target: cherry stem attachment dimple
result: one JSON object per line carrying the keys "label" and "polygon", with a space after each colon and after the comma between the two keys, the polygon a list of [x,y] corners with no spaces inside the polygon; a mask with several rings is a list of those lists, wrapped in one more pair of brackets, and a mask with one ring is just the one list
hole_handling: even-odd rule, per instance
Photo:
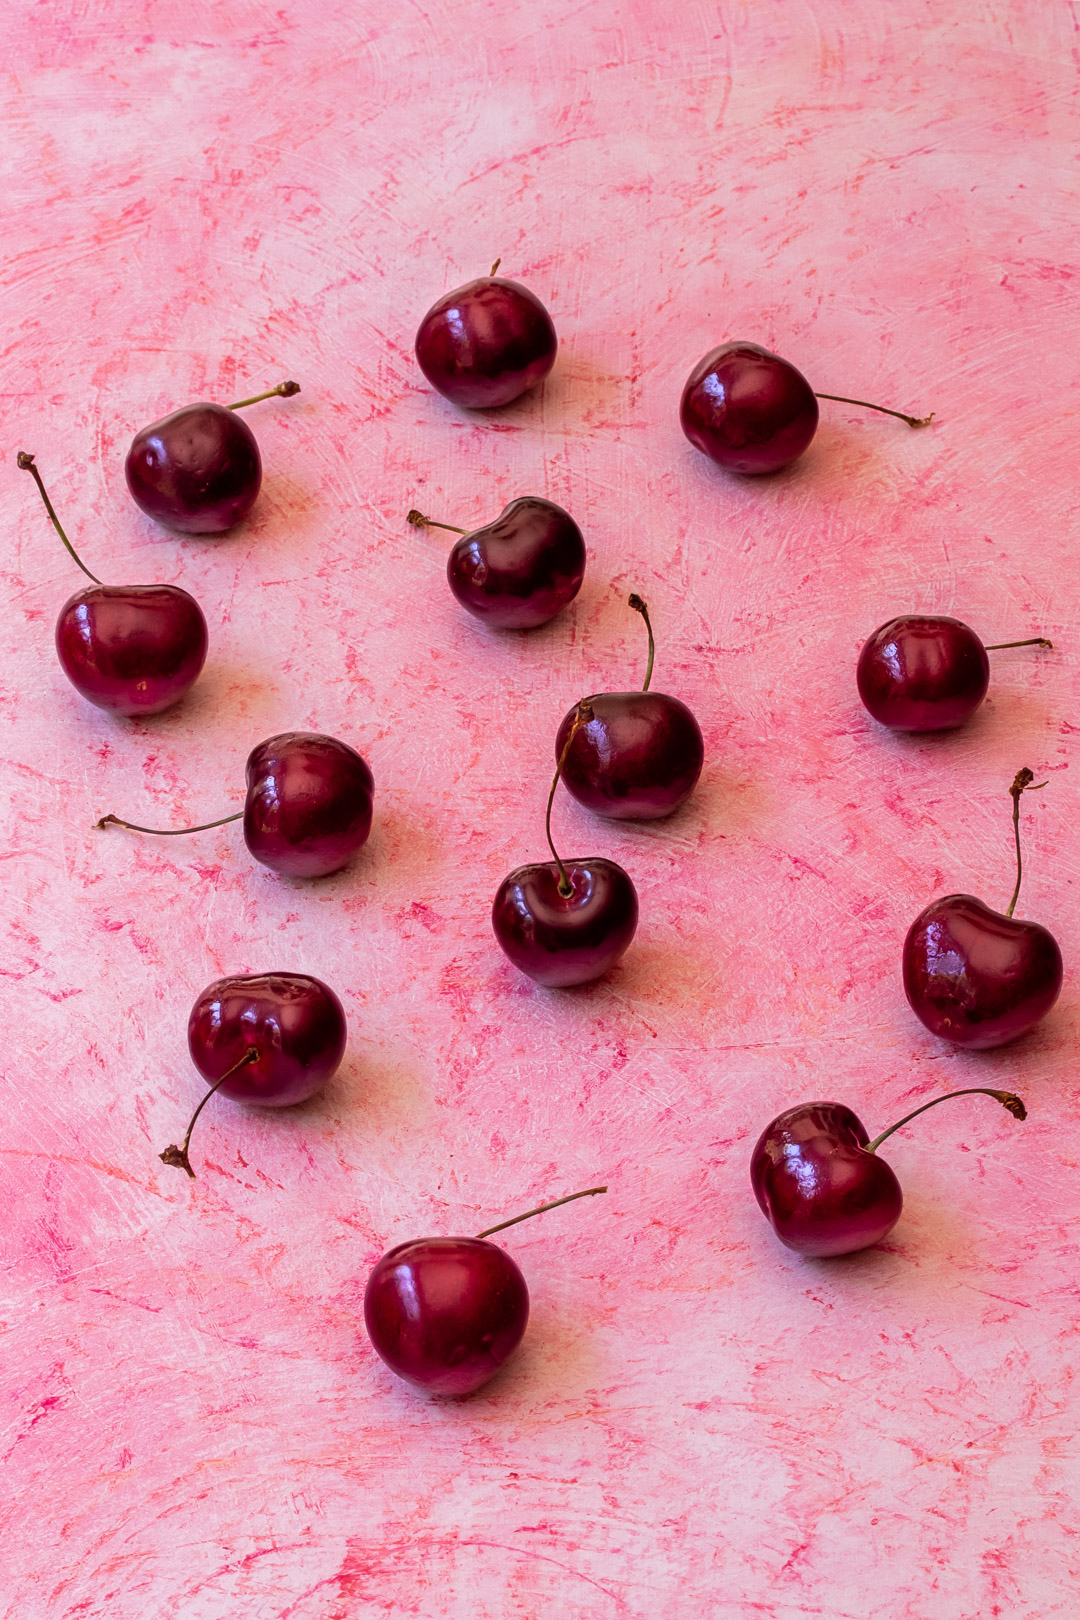
{"label": "cherry stem attachment dimple", "polygon": [[865,1151],[873,1154],[883,1141],[919,1115],[945,1101],[962,1095],[983,1094],[996,1098],[1017,1120],[1024,1121],[1027,1116],[1026,1106],[1018,1096],[1010,1092],[980,1087],[976,1088],[964,1088],[933,1099],[917,1108],[902,1118],[879,1135],[866,1145]]}
{"label": "cherry stem attachment dimple", "polygon": [[291,397],[300,392],[300,385],[293,380],[286,380],[272,388],[249,398],[230,404],[227,408],[233,410],[238,410],[273,397]]}
{"label": "cherry stem attachment dimple", "polygon": [[907,423],[911,428],[918,428],[928,426],[932,421],[935,413],[931,412],[928,416],[921,418],[865,401],[851,398],[846,396],[839,396],[815,391],[815,398],[851,404],[863,408],[869,409],[892,416]]}
{"label": "cherry stem attachment dimple", "polygon": [[50,519],[66,549],[80,569],[97,585],[103,584],[84,564],[69,540],[59,520],[48,495],[36,465],[34,455],[20,450],[17,454],[17,464],[20,469],[29,471],[33,476]]}
{"label": "cherry stem attachment dimple", "polygon": [[609,1190],[606,1185],[583,1190],[544,1204],[510,1219],[488,1228],[476,1235],[477,1239],[483,1239],[535,1216],[579,1199],[605,1193]]}
{"label": "cherry stem attachment dimple", "polygon": [[641,615],[645,623],[648,636],[648,657],[645,677],[642,688],[642,692],[648,692],[653,672],[655,652],[655,644],[652,626],[646,603],[637,593],[632,593],[628,599],[629,606]]}
{"label": "cherry stem attachment dimple", "polygon": [[1054,644],[1050,639],[1043,637],[1036,637],[1027,639],[998,644],[988,644],[984,647],[985,651],[1006,649],[1029,646],[1037,646],[1052,649]]}
{"label": "cherry stem attachment dimple", "polygon": [[1022,875],[1022,863],[1019,827],[1019,808],[1021,795],[1026,790],[1037,791],[1046,786],[1047,782],[1032,785],[1034,781],[1034,773],[1026,767],[1018,772],[1009,790],[1013,800],[1013,822],[1017,872],[1014,890],[1005,915],[1012,918],[1020,890]]}
{"label": "cherry stem attachment dimple", "polygon": [[228,824],[243,817],[244,812],[240,811],[210,823],[177,829],[155,829],[133,824],[112,814],[103,815],[95,824],[95,830],[104,830],[111,826],[116,826],[137,832],[159,836],[179,836],[211,829]]}
{"label": "cherry stem attachment dimple", "polygon": [[430,519],[415,509],[408,511],[406,520],[410,525],[420,528],[440,528],[461,535],[466,534],[471,531],[456,526]]}
{"label": "cherry stem attachment dimple", "polygon": [[158,1155],[161,1161],[168,1165],[186,1170],[190,1178],[195,1179],[195,1173],[192,1169],[188,1155],[188,1149],[193,1129],[202,1110],[210,1099],[221,1086],[240,1069],[256,1060],[261,1055],[256,1047],[248,1047],[243,1055],[206,1093],[199,1103],[190,1121],[182,1144],[178,1147],[172,1143]]}
{"label": "cherry stem attachment dimple", "polygon": [[594,717],[590,701],[582,698],[577,705],[571,729],[559,756],[547,803],[546,818],[546,836],[549,847],[560,872],[558,892],[565,899],[572,895],[573,887],[569,880],[565,866],[554,845],[551,834],[551,816],[555,793],[571,747],[578,731]]}

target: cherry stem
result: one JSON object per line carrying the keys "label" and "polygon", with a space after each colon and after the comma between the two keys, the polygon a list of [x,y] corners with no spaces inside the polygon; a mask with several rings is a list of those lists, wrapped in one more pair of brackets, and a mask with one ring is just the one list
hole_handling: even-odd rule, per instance
{"label": "cherry stem", "polygon": [[531,1210],[486,1229],[475,1236],[479,1239],[483,1239],[544,1212],[583,1198],[605,1193],[609,1190],[606,1185],[580,1191],[541,1205]]}
{"label": "cherry stem", "polygon": [[1022,876],[1022,865],[1019,823],[1019,808],[1021,795],[1025,790],[1036,791],[1048,785],[1045,781],[1033,786],[1034,774],[1031,770],[1025,767],[1018,772],[1009,790],[1013,800],[1013,820],[1017,873],[1015,887],[1005,915],[1011,919],[1019,894]]}
{"label": "cherry stem", "polygon": [[646,602],[636,593],[632,593],[628,599],[629,606],[641,615],[645,623],[648,635],[648,657],[645,678],[643,683],[642,692],[648,692],[653,672],[655,649],[654,635]]}
{"label": "cherry stem", "polygon": [[494,262],[489,273],[490,277],[494,277],[501,263],[501,256],[494,261]]}
{"label": "cherry stem", "polygon": [[406,521],[411,525],[420,528],[439,528],[462,535],[471,531],[456,526],[430,519],[415,509],[408,512]]}
{"label": "cherry stem", "polygon": [[116,826],[137,832],[159,836],[179,836],[211,829],[228,824],[243,817],[245,812],[241,811],[209,823],[177,829],[155,829],[133,824],[112,814],[108,814],[100,818],[95,824],[96,830],[104,830],[111,826]]}
{"label": "cherry stem", "polygon": [[1027,1116],[1027,1111],[1024,1103],[1018,1096],[1010,1092],[978,1087],[980,1088],[964,1088],[933,1099],[906,1115],[866,1145],[865,1152],[874,1153],[884,1140],[919,1115],[945,1101],[955,1097],[974,1094],[983,1094],[996,1098],[1017,1120],[1024,1121]]}
{"label": "cherry stem", "polygon": [[189,1161],[188,1150],[193,1129],[203,1108],[220,1087],[241,1068],[255,1061],[261,1055],[256,1047],[248,1047],[243,1055],[206,1093],[198,1105],[188,1126],[182,1145],[178,1147],[173,1143],[160,1153],[159,1157],[163,1163],[186,1170],[190,1178],[195,1179],[195,1174]]}
{"label": "cherry stem", "polygon": [[291,397],[300,392],[300,385],[294,381],[286,380],[275,387],[251,397],[231,404],[227,408],[233,410],[238,410],[273,397]]}
{"label": "cherry stem", "polygon": [[985,646],[984,651],[999,650],[1028,646],[1038,646],[1053,649],[1053,642],[1049,639],[1042,636],[1028,639],[999,644],[989,644]]}
{"label": "cherry stem", "polygon": [[927,426],[932,422],[934,413],[922,418],[864,401],[843,396],[815,392],[816,398],[851,404],[857,406],[890,415],[905,422],[912,428],[918,428]]}
{"label": "cherry stem", "polygon": [[48,514],[60,538],[71,557],[88,578],[98,585],[103,584],[85,565],[76,552],[59,521],[35,463],[34,455],[20,450],[17,454],[17,464],[20,469],[29,471],[34,478]]}
{"label": "cherry stem", "polygon": [[573,887],[568,877],[565,866],[554,845],[551,834],[551,816],[555,793],[571,747],[578,731],[594,717],[590,701],[582,698],[578,703],[569,735],[560,753],[547,804],[546,817],[546,836],[549,847],[560,872],[558,891],[563,898],[569,898],[573,892]]}

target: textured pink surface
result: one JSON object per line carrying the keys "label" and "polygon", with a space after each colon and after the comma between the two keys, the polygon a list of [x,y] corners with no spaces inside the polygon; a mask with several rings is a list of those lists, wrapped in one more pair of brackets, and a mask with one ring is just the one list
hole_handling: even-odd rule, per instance
{"label": "textured pink surface", "polygon": [[[1075,1351],[1080,1306],[1075,1078],[1077,620],[1075,282],[1076,6],[1041,0],[808,0],[804,5],[462,0],[12,3],[6,10],[3,763],[8,783],[3,1162],[4,1615],[24,1620],[324,1620],[695,1619],[958,1620],[1075,1615],[1078,1547]],[[507,868],[540,853],[553,728],[576,695],[633,681],[643,659],[629,589],[649,598],[660,639],[656,682],[695,707],[709,749],[701,789],[669,825],[605,826],[562,799],[555,819],[567,853],[609,853],[638,881],[644,923],[622,970],[586,993],[540,993],[503,963],[487,928],[489,898]],[[513,1367],[469,1404],[425,1404],[374,1361],[359,1319],[365,1271],[389,1243],[427,1231],[465,1231],[601,1177],[611,1193],[506,1234],[533,1287],[533,1324]],[[1024,763],[1051,780],[1024,808],[1030,860],[1020,910],[1051,925],[1067,958],[1064,998],[1036,1037],[993,1055],[955,1056],[926,1036],[903,1003],[898,956],[906,923],[934,893],[969,888],[1000,904],[1011,886],[1007,783]],[[957,1102],[888,1144],[908,1205],[888,1248],[836,1265],[800,1263],[777,1245],[747,1191],[752,1140],[779,1107],[816,1095],[849,1101],[873,1130],[937,1091],[986,1079],[1027,1095],[1024,1127],[981,1098]],[[352,1031],[345,1067],[325,1097],[283,1118],[209,1107],[194,1185],[156,1161],[201,1092],[183,1041],[188,1005],[215,975],[281,967],[322,975],[343,995]],[[63,515],[102,577],[183,581],[212,626],[207,674],[181,710],[146,723],[114,724],[75,697],[52,658],[52,621],[78,580],[13,461],[34,450]],[[234,828],[165,846],[91,828],[104,810],[165,822],[220,814],[238,800],[249,746],[297,725],[342,735],[374,765],[377,829],[355,870],[317,885],[288,885],[252,865]],[[832,405],[805,460],[772,482],[734,483],[689,449],[676,424],[680,385],[698,355],[728,336],[777,347],[824,389],[939,413],[927,433]],[[122,455],[135,428],[192,398],[230,399],[293,374],[303,394],[252,412],[268,474],[253,520],[223,542],[179,542],[140,518],[123,490]],[[586,530],[591,568],[572,612],[530,637],[494,638],[458,611],[443,583],[444,539],[405,528],[410,504],[471,525],[527,491],[566,503]],[[427,303],[499,256],[549,304],[563,349],[543,392],[489,420],[466,419],[421,383],[410,341]],[[955,612],[991,641],[1047,632],[1058,650],[995,654],[991,698],[966,732],[922,742],[883,735],[857,706],[853,659],[874,625],[908,608]]]}

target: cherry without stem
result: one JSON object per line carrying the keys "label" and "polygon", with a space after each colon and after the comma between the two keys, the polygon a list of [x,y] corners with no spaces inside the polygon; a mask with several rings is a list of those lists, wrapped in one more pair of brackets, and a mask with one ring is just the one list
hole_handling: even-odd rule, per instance
{"label": "cherry without stem", "polygon": [[447,578],[452,593],[461,605],[475,617],[497,629],[530,630],[547,623],[577,596],[584,576],[587,550],[579,527],[566,510],[542,497],[526,496],[511,501],[495,521],[473,532],[428,518],[413,508],[406,519],[414,527],[443,529],[460,535],[447,560]]}
{"label": "cherry without stem", "polygon": [[416,358],[426,378],[444,397],[464,408],[493,408],[509,404],[548,376],[557,354],[557,337],[550,315],[535,294],[518,282],[495,276],[501,260],[496,261],[488,277],[477,279],[441,297],[422,319],[415,341]]}
{"label": "cherry without stem", "polygon": [[986,646],[965,623],[948,616],[904,615],[884,623],[865,641],[857,663],[857,686],[862,703],[873,718],[890,729],[922,733],[950,730],[964,723],[980,707],[989,686],[989,651],[1028,646],[1053,647],[1053,642],[1042,636]]}

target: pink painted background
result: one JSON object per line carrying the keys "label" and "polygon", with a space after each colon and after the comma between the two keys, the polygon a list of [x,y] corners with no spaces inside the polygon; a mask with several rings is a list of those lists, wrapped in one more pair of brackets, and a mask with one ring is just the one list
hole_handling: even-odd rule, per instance
{"label": "pink painted background", "polygon": [[[2,1167],[3,1615],[14,1620],[797,1620],[1032,1620],[1076,1614],[1080,1537],[1076,1379],[1080,1268],[1077,1087],[1078,703],[1076,166],[1080,13],[1067,0],[729,0],[673,6],[650,0],[11,1],[5,13],[2,739],[5,905]],[[699,713],[709,750],[700,790],[668,825],[611,827],[559,799],[555,825],[566,853],[608,853],[631,870],[643,898],[640,936],[619,972],[584,993],[540,992],[500,958],[486,915],[508,867],[539,855],[554,728],[576,696],[639,679],[644,649],[628,590],[648,598],[660,638],[656,679]],[[395,1240],[479,1226],[602,1177],[612,1191],[506,1235],[533,1288],[533,1324],[514,1365],[470,1403],[425,1403],[375,1360],[360,1323],[367,1268]],[[1035,1037],[995,1054],[959,1057],[929,1038],[906,1008],[897,969],[906,923],[934,894],[968,888],[1001,905],[1011,889],[1008,781],[1026,763],[1051,782],[1024,806],[1029,863],[1020,909],[1052,927],[1067,958],[1063,1000]],[[1023,1127],[981,1098],[957,1102],[888,1144],[908,1202],[891,1242],[848,1263],[802,1264],[776,1243],[747,1191],[750,1145],[774,1111],[813,1096],[849,1101],[873,1131],[937,1091],[984,1081],[1019,1088],[1031,1109]],[[278,968],[314,971],[341,993],[351,1022],[347,1062],[322,1100],[273,1118],[220,1102],[203,1115],[195,1184],[157,1162],[202,1091],[184,1044],[188,1005],[215,975]],[[80,584],[13,459],[31,449],[91,566],[109,580],[182,580],[212,627],[206,676],[179,711],[139,724],[111,722],[68,688],[51,652],[58,606]],[[376,832],[354,869],[320,884],[286,884],[250,862],[235,827],[167,846],[91,828],[105,810],[163,823],[210,818],[240,803],[244,756],[262,736],[295,726],[339,734],[371,760],[378,786]],[[725,478],[683,441],[675,412],[684,374],[707,348],[731,336],[775,346],[822,388],[938,414],[929,432],[827,405],[816,444],[792,472],[762,483]],[[128,502],[121,460],[134,429],[192,398],[230,399],[288,376],[304,391],[251,411],[267,474],[253,519],[220,543],[170,538]],[[586,531],[590,570],[573,610],[531,636],[492,637],[459,611],[443,583],[444,538],[405,527],[410,505],[470,526],[534,491],[568,505]],[[544,390],[492,418],[466,418],[422,383],[411,340],[427,304],[500,256],[551,308],[563,346]],[[965,732],[920,742],[884,735],[857,705],[853,659],[872,627],[911,608],[958,613],[989,641],[1049,633],[1057,650],[995,654],[991,699]]]}

